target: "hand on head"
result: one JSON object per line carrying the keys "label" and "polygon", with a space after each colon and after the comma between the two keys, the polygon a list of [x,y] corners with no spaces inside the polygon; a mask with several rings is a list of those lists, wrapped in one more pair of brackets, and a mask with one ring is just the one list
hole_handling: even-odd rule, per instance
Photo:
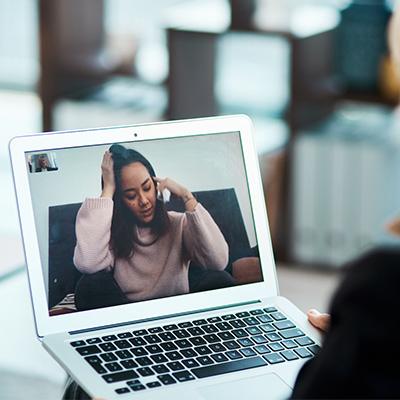
{"label": "hand on head", "polygon": [[325,313],[321,313],[315,309],[311,309],[307,312],[307,316],[310,323],[315,327],[323,332],[327,332],[329,328],[330,322],[330,318],[331,320],[330,314]]}
{"label": "hand on head", "polygon": [[113,166],[114,166],[113,160],[111,152],[107,151],[104,154],[101,166],[102,172],[103,184],[102,197],[113,197],[115,190],[115,181],[114,170]]}

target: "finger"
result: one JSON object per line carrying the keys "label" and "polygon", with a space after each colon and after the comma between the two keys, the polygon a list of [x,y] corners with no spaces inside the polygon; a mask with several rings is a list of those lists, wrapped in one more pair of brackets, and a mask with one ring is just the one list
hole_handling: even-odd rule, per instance
{"label": "finger", "polygon": [[328,329],[330,324],[330,315],[326,313],[321,313],[314,309],[312,309],[307,312],[308,321],[309,320],[312,325],[321,330],[325,333]]}
{"label": "finger", "polygon": [[154,175],[153,179],[155,182],[160,183],[165,179],[155,176]]}

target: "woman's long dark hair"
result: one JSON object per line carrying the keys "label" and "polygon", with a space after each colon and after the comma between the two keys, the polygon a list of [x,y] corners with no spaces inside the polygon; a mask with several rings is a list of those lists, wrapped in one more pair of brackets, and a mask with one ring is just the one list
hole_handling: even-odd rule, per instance
{"label": "woman's long dark hair", "polygon": [[[111,238],[110,242],[115,258],[128,258],[132,256],[134,252],[134,248],[137,237],[136,227],[138,222],[134,215],[126,206],[123,200],[123,194],[121,186],[121,172],[122,168],[130,164],[137,162],[141,163],[148,171],[152,179],[156,176],[153,168],[149,161],[140,153],[132,149],[128,149],[121,145],[115,144],[110,147],[109,151],[111,152],[114,166],[114,172],[116,189],[113,198],[114,204],[111,231]],[[163,202],[156,198],[156,206],[153,220],[150,224],[152,230],[158,237],[165,233],[169,225],[169,220],[167,212]]]}

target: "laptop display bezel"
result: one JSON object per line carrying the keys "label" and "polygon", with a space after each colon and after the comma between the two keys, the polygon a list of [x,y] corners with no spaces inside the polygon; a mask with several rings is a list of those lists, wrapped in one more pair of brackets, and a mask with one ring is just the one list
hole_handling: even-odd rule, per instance
{"label": "laptop display bezel", "polygon": [[[55,333],[84,330],[104,326],[115,325],[172,315],[187,313],[253,301],[278,295],[278,288],[274,261],[258,161],[252,135],[252,124],[249,118],[243,115],[206,118],[107,128],[39,134],[14,138],[9,146],[24,249],[37,334],[40,337]],[[29,182],[28,172],[24,153],[49,149],[63,149],[73,147],[99,145],[108,143],[169,138],[229,132],[239,132],[241,141],[249,191],[262,270],[263,281],[244,285],[204,292],[188,294],[93,310],[54,316],[49,315],[48,305],[43,275]]]}

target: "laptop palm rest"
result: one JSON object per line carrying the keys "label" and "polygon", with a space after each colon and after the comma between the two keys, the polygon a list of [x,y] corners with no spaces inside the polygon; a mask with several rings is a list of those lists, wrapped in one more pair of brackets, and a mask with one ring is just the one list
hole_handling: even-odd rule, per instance
{"label": "laptop palm rest", "polygon": [[198,389],[196,393],[200,394],[202,399],[208,399],[229,398],[229,400],[242,400],[248,398],[254,400],[277,399],[281,400],[289,397],[292,389],[286,384],[274,373],[269,373],[255,377],[242,379],[227,383],[223,383]]}

